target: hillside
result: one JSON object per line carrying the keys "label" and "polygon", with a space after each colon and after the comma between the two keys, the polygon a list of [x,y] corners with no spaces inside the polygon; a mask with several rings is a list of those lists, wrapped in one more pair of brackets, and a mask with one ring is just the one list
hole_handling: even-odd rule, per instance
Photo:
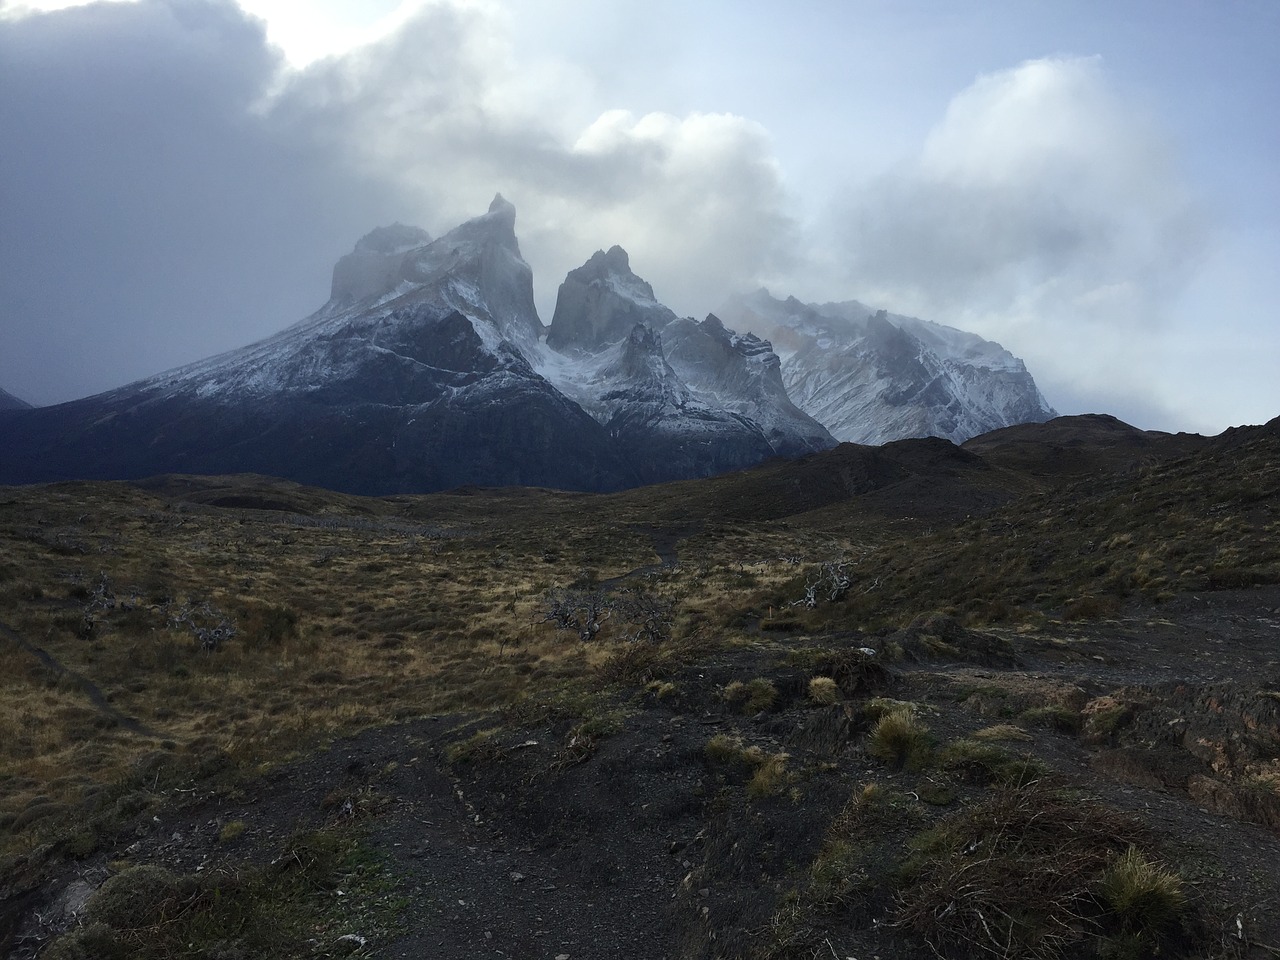
{"label": "hillside", "polygon": [[958,447],[938,439],[836,449],[729,475],[597,495],[517,487],[371,499],[254,475],[0,487],[0,686],[0,891],[0,951],[12,957],[633,957],[640,958],[979,957],[1272,957],[1280,947],[1280,720],[1280,433],[1276,421],[1211,438],[1143,433],[1109,418],[1081,417],[999,431]]}

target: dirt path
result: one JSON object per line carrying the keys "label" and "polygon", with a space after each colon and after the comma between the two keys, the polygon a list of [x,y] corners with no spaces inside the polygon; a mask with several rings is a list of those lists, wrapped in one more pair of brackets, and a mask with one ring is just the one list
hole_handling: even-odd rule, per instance
{"label": "dirt path", "polygon": [[28,641],[6,624],[0,621],[0,635],[14,643],[22,650],[37,658],[41,663],[59,675],[68,677],[78,685],[95,708],[121,728],[143,737],[158,738],[158,734],[135,718],[124,715],[110,703],[100,688],[89,679],[64,665],[44,649]]}

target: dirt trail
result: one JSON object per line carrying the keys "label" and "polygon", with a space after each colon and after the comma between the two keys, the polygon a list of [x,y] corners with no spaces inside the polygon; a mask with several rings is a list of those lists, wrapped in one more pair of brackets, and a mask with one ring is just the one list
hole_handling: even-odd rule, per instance
{"label": "dirt trail", "polygon": [[670,530],[663,528],[645,526],[633,528],[650,537],[653,549],[658,558],[658,563],[642,565],[617,576],[600,581],[599,586],[609,589],[627,581],[640,578],[674,568],[679,565],[678,546],[681,541],[699,532],[701,527],[693,527]]}
{"label": "dirt trail", "polygon": [[95,708],[121,728],[143,737],[158,738],[159,734],[137,720],[122,713],[111,704],[101,689],[89,679],[64,665],[44,649],[30,642],[6,624],[0,621],[0,635],[14,643],[21,649],[35,657],[44,665],[58,674],[70,678],[78,685]]}

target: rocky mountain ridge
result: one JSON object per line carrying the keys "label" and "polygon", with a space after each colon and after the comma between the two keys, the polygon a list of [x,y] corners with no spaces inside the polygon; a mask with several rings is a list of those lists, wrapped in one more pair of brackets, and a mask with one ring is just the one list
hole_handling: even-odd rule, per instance
{"label": "rocky mountain ridge", "polygon": [[[977,338],[914,321],[913,333],[882,318],[842,317],[849,304],[807,309],[803,323],[757,296],[729,327],[713,314],[701,321],[677,317],[632,270],[621,246],[598,252],[564,279],[550,326],[544,326],[534,305],[532,271],[520,253],[513,206],[498,194],[487,211],[434,240],[426,231],[399,223],[372,231],[335,265],[330,298],[315,314],[262,341],[89,398],[4,418],[0,482],[132,478],[163,473],[262,473],[359,493],[423,492],[465,485],[517,485],[600,491],[705,476],[831,448],[861,419],[875,428],[863,442],[933,434],[955,439],[1001,415],[1043,418],[1045,404],[1004,405],[973,371],[1000,369],[1039,396],[1019,360]],[[924,335],[965,348],[964,360],[919,350]],[[759,333],[772,330],[780,340],[781,354]],[[833,352],[825,330],[843,337]]]}
{"label": "rocky mountain ridge", "polygon": [[959,443],[989,431],[1019,423],[1047,421],[1057,415],[1038,390],[1023,362],[995,343],[953,328],[868,307],[858,302],[805,304],[791,296],[781,301],[764,290],[730,299],[721,312],[730,324],[769,337],[780,354],[782,379],[794,403],[820,422],[839,440],[873,445],[907,437],[938,436]]}

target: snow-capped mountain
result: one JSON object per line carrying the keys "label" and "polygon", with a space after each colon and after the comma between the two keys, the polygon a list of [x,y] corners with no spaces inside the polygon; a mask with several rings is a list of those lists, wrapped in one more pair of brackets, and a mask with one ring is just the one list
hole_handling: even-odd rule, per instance
{"label": "snow-capped mountain", "polygon": [[836,445],[828,431],[789,401],[780,376],[780,361],[766,340],[734,334],[713,315],[702,321],[679,317],[657,300],[650,285],[632,272],[626,251],[616,245],[606,252],[597,251],[584,265],[570,272],[559,289],[556,307],[538,370],[622,440],[638,472],[647,480],[712,473],[751,465],[774,455],[797,456]]}
{"label": "snow-capped mountain", "polygon": [[[485,213],[435,239],[416,227],[394,224],[368,233],[335,266],[329,300],[315,314],[262,341],[86,399],[44,408],[6,410],[0,420],[0,483],[77,478],[136,478],[162,473],[263,473],[360,493],[421,492],[466,485],[529,485],[606,491],[648,482],[699,477],[830,448],[840,439],[871,443],[929,434],[958,441],[996,427],[1052,416],[1022,363],[998,346],[968,334],[849,303],[812,306],[775,300],[765,292],[730,302],[726,320],[678,318],[634,272],[621,246],[598,252],[563,280],[551,326],[544,328],[534,305],[532,271],[519,252],[513,206],[498,195]],[[0,392],[0,407],[22,404]]]}
{"label": "snow-capped mountain", "polygon": [[21,410],[30,409],[31,405],[17,397],[0,388],[0,411],[11,410]]}
{"label": "snow-capped mountain", "polygon": [[[6,416],[0,428],[0,483],[70,478],[130,478],[168,472],[209,473],[256,472],[362,493],[428,491],[463,485],[544,485],[571,489],[610,490],[654,481],[705,476],[835,444],[825,431],[787,401],[771,350],[755,337],[736,337],[716,322],[679,321],[631,271],[621,247],[598,255],[566,278],[551,331],[543,327],[534,305],[531,269],[519,253],[513,206],[498,195],[486,212],[435,240],[418,228],[397,224],[372,231],[335,265],[330,300],[317,313],[265,340],[86,399]],[[665,355],[659,327],[679,332]]]}
{"label": "snow-capped mountain", "polygon": [[261,342],[90,398],[4,418],[0,481],[21,482],[69,477],[128,478],[167,472],[216,473],[259,472],[356,492],[381,493],[435,490],[466,484],[554,486],[579,489],[618,489],[639,482],[602,426],[535,372],[523,351],[535,351],[543,328],[534,307],[531,272],[520,253],[514,230],[515,209],[499,196],[485,213],[432,242],[423,232],[399,226],[375,230],[336,265],[331,300],[311,317]]}
{"label": "snow-capped mountain", "polygon": [[792,401],[840,440],[872,445],[910,437],[938,436],[958,443],[994,429],[1024,422],[1042,422],[1056,416],[1039,391],[1023,362],[995,343],[961,331],[930,322],[874,310],[858,302],[804,304],[794,298],[779,300],[764,290],[731,299],[721,313],[733,326],[769,337],[781,359],[781,379]]}

